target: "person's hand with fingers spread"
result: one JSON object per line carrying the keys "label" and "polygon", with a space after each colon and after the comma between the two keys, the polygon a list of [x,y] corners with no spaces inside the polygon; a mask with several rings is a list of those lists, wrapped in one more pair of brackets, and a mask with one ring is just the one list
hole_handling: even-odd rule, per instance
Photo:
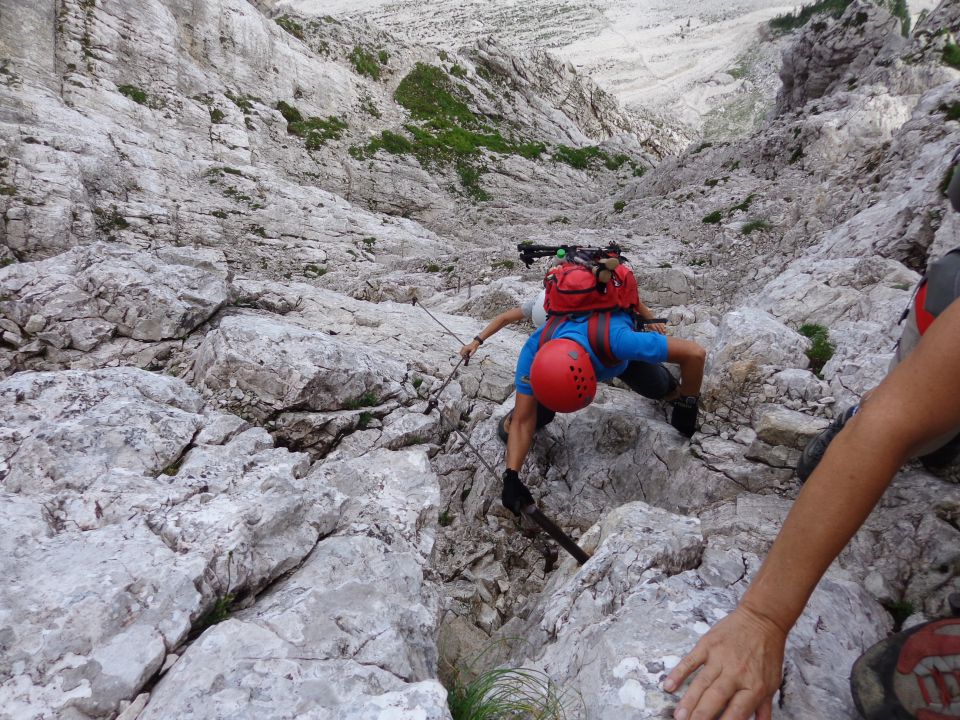
{"label": "person's hand with fingers spread", "polygon": [[912,353],[888,375],[830,443],[825,454],[799,494],[765,560],[736,610],[711,629],[667,677],[663,688],[672,693],[699,667],[699,670],[674,711],[675,720],[748,720],[754,713],[759,720],[771,720],[771,700],[780,683],[785,640],[823,574],[871,512],[900,466],[934,438],[954,433],[960,422],[960,313],[960,299],[955,300],[932,324]]}
{"label": "person's hand with fingers spread", "polygon": [[675,720],[712,720],[727,708],[722,720],[747,720],[756,712],[757,720],[771,720],[773,696],[781,685],[781,669],[787,632],[775,623],[741,605],[704,636],[693,649],[670,673],[664,683],[664,688],[672,693],[693,673],[700,669],[674,712]]}

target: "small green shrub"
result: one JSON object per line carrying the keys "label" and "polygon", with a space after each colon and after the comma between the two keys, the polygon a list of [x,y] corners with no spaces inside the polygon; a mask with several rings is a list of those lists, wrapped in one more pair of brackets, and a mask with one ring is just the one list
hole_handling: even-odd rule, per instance
{"label": "small green shrub", "polygon": [[459,65],[455,64],[450,68],[449,73],[455,77],[462,79],[467,76],[466,70]]}
{"label": "small green shrub", "polygon": [[299,110],[294,106],[283,101],[278,101],[275,107],[289,124],[303,122],[304,119]]}
{"label": "small green shrub", "polygon": [[418,376],[417,376],[412,379],[412,385],[414,389],[419,389],[423,382],[423,378]]}
{"label": "small green shrub", "polygon": [[[449,511],[445,509],[439,513],[438,522],[441,527],[446,527],[451,525],[453,521],[454,517]],[[420,444],[418,443],[409,443],[412,444]]]}
{"label": "small green shrub", "polygon": [[718,210],[710,213],[706,215],[701,219],[704,224],[718,224],[722,220],[723,216],[723,211]]}
{"label": "small green shrub", "polygon": [[360,413],[357,425],[358,429],[366,429],[374,419],[374,415],[370,411],[365,411]]}
{"label": "small green shrub", "polygon": [[145,106],[149,106],[148,101],[149,97],[147,92],[140,88],[132,85],[120,85],[117,88],[120,93],[137,103]]}
{"label": "small green shrub", "polygon": [[626,206],[626,202],[622,200],[617,200],[613,205],[614,211],[617,213],[622,213]]}
{"label": "small green shrub", "polygon": [[622,154],[618,154],[612,157],[608,155],[604,154],[603,162],[606,168],[613,171],[617,170],[630,160],[629,156]]}
{"label": "small green shrub", "polygon": [[211,213],[211,215],[220,219],[225,219],[228,217],[227,213],[221,210],[216,210]]}
{"label": "small green shrub", "polygon": [[10,185],[0,185],[0,195],[11,196],[15,195],[17,191],[16,186]]}
{"label": "small green shrub", "polygon": [[884,605],[885,609],[890,613],[894,622],[894,631],[897,632],[901,630],[904,623],[916,610],[912,603],[906,600],[899,600],[890,602]]}
{"label": "small green shrub", "polygon": [[307,150],[317,150],[329,140],[339,140],[348,124],[337,116],[330,116],[325,119],[317,117],[304,118],[302,113],[294,106],[280,100],[275,107],[287,121],[287,129],[288,133],[305,139],[305,146]]}
{"label": "small green shrub", "polygon": [[771,223],[763,219],[756,219],[745,222],[741,229],[741,234],[748,235],[756,231],[766,231],[772,227]]}
{"label": "small green shrub", "polygon": [[223,94],[242,111],[245,116],[251,113],[253,109],[252,101],[257,100],[258,99],[243,95],[236,95],[229,91],[227,91]]}
{"label": "small green shrub", "polygon": [[317,265],[313,263],[309,263],[304,266],[304,275],[313,278],[319,277],[327,273],[328,269],[326,267]]}
{"label": "small green shrub", "polygon": [[431,263],[425,267],[425,271],[429,273],[439,272],[441,268],[439,265]]}
{"label": "small green shrub", "polygon": [[583,170],[588,168],[592,160],[597,159],[601,159],[605,160],[609,157],[597,146],[589,146],[581,148],[574,148],[563,145],[558,145],[552,157],[553,161],[562,162],[569,165],[574,168]]}
{"label": "small green shrub", "polygon": [[386,50],[380,49],[377,55],[379,61],[382,65],[386,65],[389,61],[390,55]]}
{"label": "small green shrub", "polygon": [[633,170],[632,175],[635,177],[643,177],[648,169],[644,166],[633,164]]}
{"label": "small green shrub", "polygon": [[751,193],[740,203],[736,205],[730,207],[728,211],[728,215],[732,214],[737,211],[742,211],[746,212],[749,208],[756,196],[755,194]]}
{"label": "small green shrub", "polygon": [[101,208],[94,209],[95,223],[99,231],[107,233],[114,230],[125,229],[129,227],[128,221],[120,214],[115,206],[108,210]]}
{"label": "small green shrub", "polygon": [[304,33],[303,28],[298,22],[286,15],[283,15],[275,19],[276,24],[287,32],[303,42],[307,41]]}
{"label": "small green shrub", "polygon": [[515,267],[514,261],[510,259],[500,259],[502,260],[495,261],[491,263],[491,268],[496,269],[500,268],[504,269],[511,270]]}
{"label": "small green shrub", "polygon": [[571,222],[567,216],[559,216],[547,221],[551,224],[568,224]]}
{"label": "small green shrub", "polygon": [[564,720],[569,717],[579,717],[579,709],[573,709],[574,704],[582,707],[582,699],[572,691],[558,688],[548,676],[541,671],[523,668],[496,668],[478,674],[471,681],[464,681],[458,669],[450,681],[447,702],[453,720],[506,720],[510,718],[548,720]]}
{"label": "small green shrub", "polygon": [[805,156],[803,150],[802,146],[798,146],[793,152],[788,160],[789,164],[794,164]]}
{"label": "small green shrub", "polygon": [[802,324],[798,332],[811,340],[811,346],[805,351],[810,363],[810,368],[818,377],[824,365],[832,358],[836,348],[829,340],[829,333],[825,326],[817,324]]}
{"label": "small green shrub", "polygon": [[235,595],[231,593],[227,593],[215,601],[210,611],[199,620],[193,629],[193,633],[198,634],[210,627],[219,623],[227,619],[231,613],[232,607],[236,599]]}
{"label": "small green shrub", "polygon": [[942,61],[946,64],[954,68],[960,69],[960,45],[948,42],[944,47],[942,55]]}
{"label": "small green shrub", "polygon": [[960,120],[960,102],[955,102],[950,105],[942,104],[937,109],[945,114],[945,120],[950,121],[955,121]]}
{"label": "small green shrub", "polygon": [[353,48],[348,57],[358,74],[367,76],[375,80],[379,80],[381,76],[381,64],[376,56],[370,51],[358,45]]}
{"label": "small green shrub", "polygon": [[209,112],[211,123],[217,124],[222,123],[225,117],[225,115],[223,111],[217,108],[211,108]]}
{"label": "small green shrub", "polygon": [[379,398],[376,393],[369,391],[356,398],[346,401],[343,406],[346,410],[355,410],[364,407],[371,407],[379,404]]}
{"label": "small green shrub", "polygon": [[708,186],[709,187],[714,187],[720,182],[719,179],[714,178],[710,178],[706,180],[705,179],[704,185]]}
{"label": "small green shrub", "polygon": [[713,147],[713,142],[703,142],[690,152],[690,155],[694,155],[699,153],[705,149]]}

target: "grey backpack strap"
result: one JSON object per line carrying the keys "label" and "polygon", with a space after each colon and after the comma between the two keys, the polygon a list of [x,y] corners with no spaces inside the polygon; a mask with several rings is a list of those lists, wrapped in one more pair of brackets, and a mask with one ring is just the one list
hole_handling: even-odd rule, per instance
{"label": "grey backpack strap", "polygon": [[935,317],[945,310],[952,302],[960,296],[960,247],[952,250],[932,264],[927,275],[927,291],[924,309]]}

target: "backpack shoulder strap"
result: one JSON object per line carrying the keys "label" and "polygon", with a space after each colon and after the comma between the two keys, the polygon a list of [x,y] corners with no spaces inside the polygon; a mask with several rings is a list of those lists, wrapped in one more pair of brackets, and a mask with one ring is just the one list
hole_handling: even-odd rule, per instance
{"label": "backpack shoulder strap", "polygon": [[538,350],[543,347],[543,345],[550,341],[558,328],[566,319],[566,317],[558,315],[549,315],[543,327],[538,346]]}
{"label": "backpack shoulder strap", "polygon": [[611,312],[592,313],[588,321],[588,337],[591,347],[598,358],[605,367],[615,367],[620,362],[612,352],[610,338],[610,330]]}

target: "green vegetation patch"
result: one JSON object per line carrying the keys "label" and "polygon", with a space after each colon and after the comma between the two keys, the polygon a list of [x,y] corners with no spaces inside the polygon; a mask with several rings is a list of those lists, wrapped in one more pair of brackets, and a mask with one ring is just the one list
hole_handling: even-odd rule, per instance
{"label": "green vegetation patch", "polygon": [[938,109],[945,114],[945,120],[950,121],[955,121],[960,120],[960,102],[955,102],[949,105],[941,104]]}
{"label": "green vegetation patch", "polygon": [[121,94],[139,104],[152,109],[158,109],[164,107],[164,102],[160,99],[152,96],[141,88],[131,85],[120,85],[116,88]]}
{"label": "green vegetation patch", "polygon": [[943,49],[942,60],[945,64],[960,70],[960,45],[948,42]]}
{"label": "green vegetation patch", "polygon": [[582,698],[574,691],[557,686],[544,672],[523,668],[496,668],[478,674],[469,681],[463,681],[459,670],[449,682],[447,702],[453,720],[493,720],[511,718],[537,718],[541,720],[564,720],[571,717],[579,717],[583,707]]}
{"label": "green vegetation patch", "polygon": [[775,33],[783,34],[804,26],[815,16],[824,15],[830,15],[834,17],[840,17],[852,0],[821,0],[812,4],[802,6],[798,12],[778,16],[770,21],[769,26]]}
{"label": "green vegetation patch", "polygon": [[343,404],[344,409],[355,410],[364,407],[371,407],[379,404],[379,398],[375,392],[369,391],[356,398],[347,401]]}
{"label": "green vegetation patch", "polygon": [[348,124],[337,116],[330,116],[325,119],[317,117],[304,118],[296,107],[283,101],[278,101],[276,108],[288,122],[287,129],[288,133],[305,139],[305,145],[307,150],[317,150],[329,140],[339,140]]}
{"label": "green vegetation patch", "polygon": [[382,67],[389,59],[389,55],[385,51],[381,51],[378,56],[371,51],[359,45],[352,49],[348,57],[358,74],[370,77],[375,80],[379,80],[381,76]]}
{"label": "green vegetation patch", "polygon": [[106,233],[116,230],[125,229],[129,227],[129,223],[119,212],[115,206],[110,209],[98,208],[94,209],[95,221],[97,227],[99,231]]}
{"label": "green vegetation patch", "polygon": [[622,200],[619,200],[614,203],[613,208],[616,213],[622,213],[626,206],[626,202]]}
{"label": "green vegetation patch", "polygon": [[210,119],[213,124],[217,124],[222,123],[225,117],[225,113],[221,110],[217,108],[211,108],[209,112],[210,115]]}
{"label": "green vegetation patch", "polygon": [[17,191],[17,187],[12,185],[0,185],[0,195],[9,196],[15,195]]}
{"label": "green vegetation patch", "polygon": [[756,219],[746,222],[741,229],[741,234],[748,235],[756,231],[764,231],[769,230],[772,226],[772,224],[766,220],[762,219]]}
{"label": "green vegetation patch", "polygon": [[298,39],[303,42],[306,42],[306,37],[302,26],[292,18],[286,15],[283,15],[275,19],[276,24],[284,30]]}
{"label": "green vegetation patch", "polygon": [[395,100],[410,112],[416,120],[429,120],[443,119],[463,125],[472,126],[478,124],[478,118],[458,96],[455,86],[448,76],[440,67],[419,63],[401,81],[394,94]]}
{"label": "green vegetation patch", "polygon": [[717,210],[705,215],[702,219],[703,224],[718,224],[722,219],[724,214],[722,210]]}
{"label": "green vegetation patch", "polygon": [[835,346],[830,342],[828,330],[825,326],[817,324],[803,324],[797,332],[811,340],[811,346],[805,351],[810,363],[810,368],[818,377],[823,367],[832,357],[835,351]]}

